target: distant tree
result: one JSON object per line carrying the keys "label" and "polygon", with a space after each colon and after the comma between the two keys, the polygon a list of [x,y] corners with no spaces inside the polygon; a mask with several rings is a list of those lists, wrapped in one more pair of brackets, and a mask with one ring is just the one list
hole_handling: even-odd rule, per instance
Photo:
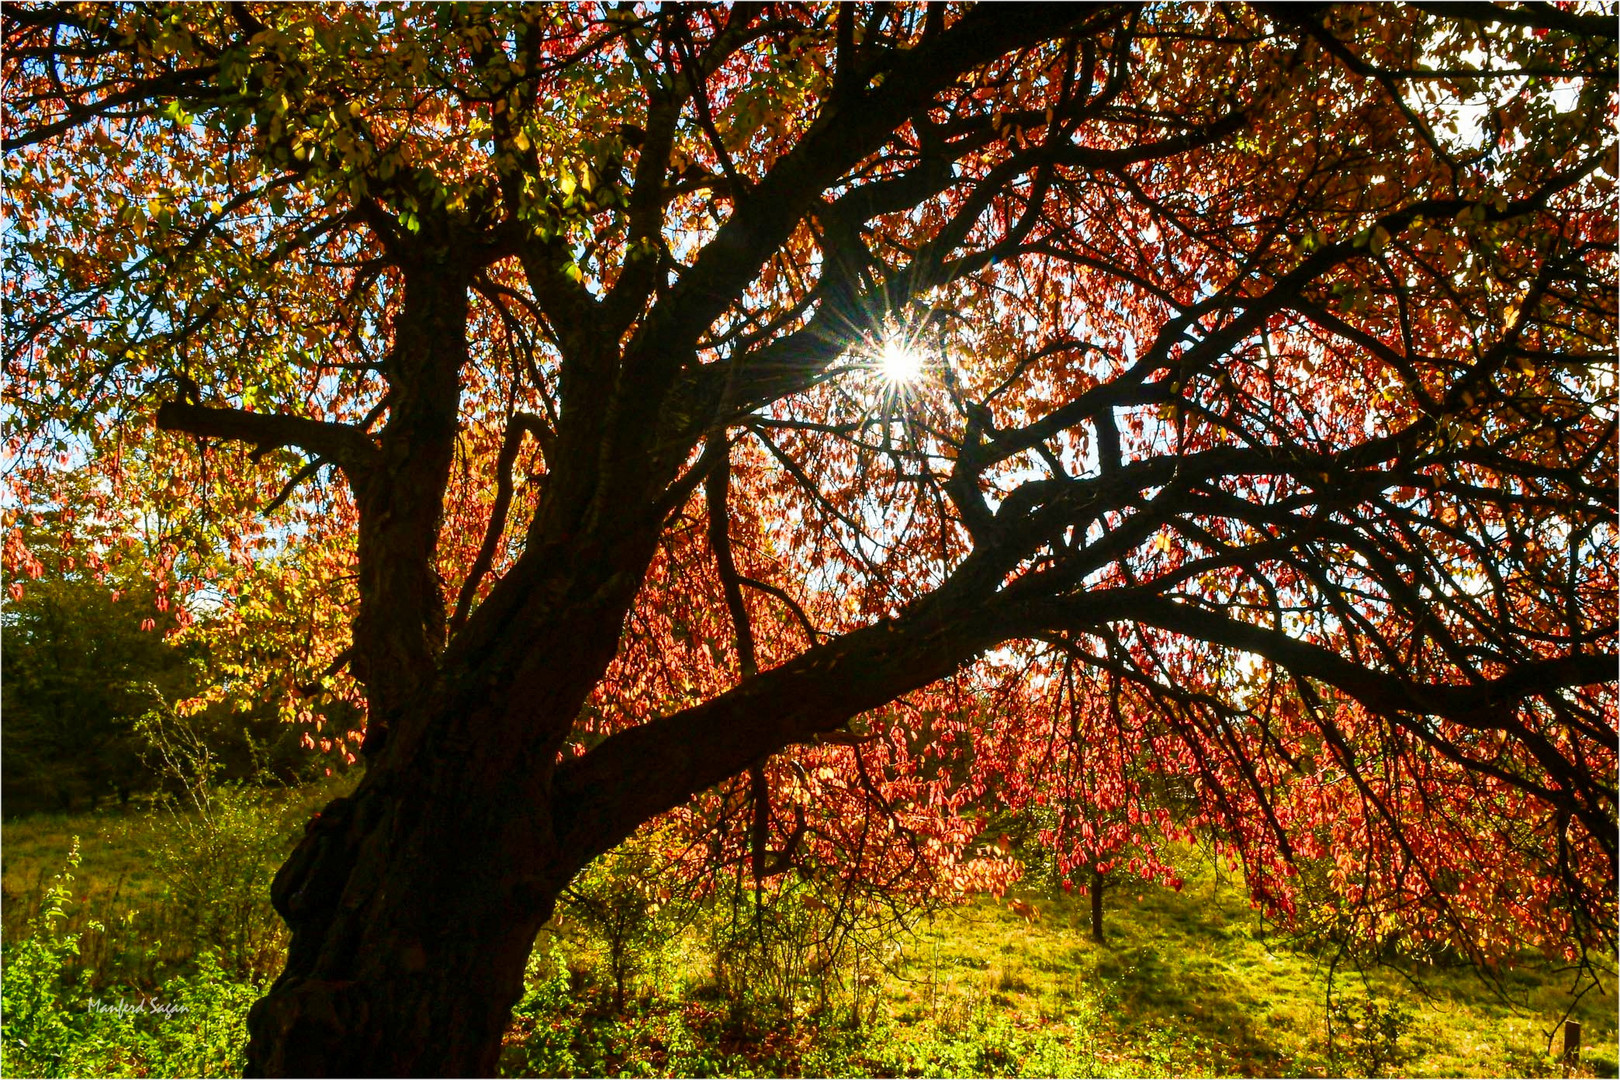
{"label": "distant tree", "polygon": [[3,699],[3,785],[7,815],[47,808],[73,811],[114,796],[121,801],[156,785],[155,773],[143,762],[143,742],[138,729],[142,716],[197,691],[200,664],[183,650],[166,645],[159,634],[142,629],[152,599],[129,596],[115,604],[105,586],[85,581],[42,581],[5,609],[0,657],[0,695]]}
{"label": "distant tree", "polygon": [[[534,936],[575,874],[655,816],[689,815],[755,876],[829,862],[927,892],[1006,877],[969,857],[985,807],[1024,782],[1055,667],[1066,660],[1114,679],[1122,709],[1249,862],[1254,888],[1284,905],[1291,862],[1327,861],[1347,905],[1481,955],[1501,948],[1502,927],[1570,953],[1615,939],[1614,15],[1547,5],[697,4],[665,5],[12,4],[5,7],[6,349],[14,506],[48,505],[70,477],[161,502],[168,526],[150,561],[168,598],[184,566],[229,569],[242,646],[279,634],[288,710],[363,688],[365,780],[315,820],[272,891],[293,932],[285,971],[251,1016],[253,1073],[462,1075],[492,1072]],[[253,544],[298,552],[254,611]]]}
{"label": "distant tree", "polygon": [[[144,730],[151,719],[182,723],[216,761],[219,779],[304,779],[347,763],[330,736],[357,725],[357,711],[340,695],[324,695],[319,725],[284,722],[315,717],[297,707],[326,690],[321,683],[287,686],[301,665],[299,637],[311,631],[308,615],[273,617],[266,602],[286,596],[287,579],[300,576],[292,552],[258,565],[250,600],[227,605],[228,590],[241,591],[229,572],[176,558],[173,540],[152,524],[153,499],[117,505],[78,472],[46,502],[34,500],[12,509],[6,542],[10,574],[3,623],[3,722],[5,812],[10,816],[42,809],[72,810],[153,789],[165,773]],[[147,523],[132,533],[119,523],[120,516]]]}

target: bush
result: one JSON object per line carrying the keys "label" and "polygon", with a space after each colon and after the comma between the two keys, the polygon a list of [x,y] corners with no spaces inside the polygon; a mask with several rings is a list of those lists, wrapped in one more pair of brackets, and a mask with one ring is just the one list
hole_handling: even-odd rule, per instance
{"label": "bush", "polygon": [[1370,995],[1357,999],[1328,999],[1329,1060],[1345,1075],[1377,1077],[1410,1061],[1413,1054],[1400,1043],[1411,1024],[1412,1014],[1399,1003],[1385,1003]]}
{"label": "bush", "polygon": [[526,992],[513,1011],[513,1026],[508,1035],[501,1070],[504,1075],[569,1076],[578,1074],[578,1057],[574,1050],[577,1033],[577,1024],[569,994],[569,976],[565,960],[553,938],[535,949],[530,958],[525,976]]}
{"label": "bush", "polygon": [[167,887],[169,900],[189,939],[208,942],[226,969],[240,975],[269,973],[278,965],[285,946],[285,927],[269,901],[269,885],[277,866],[292,848],[299,810],[273,792],[237,781],[215,784],[219,765],[202,737],[185,725],[151,715],[143,725],[171,785],[181,789],[160,799],[160,811],[166,821],[163,841],[155,853],[155,866]]}
{"label": "bush", "polygon": [[728,1002],[734,1018],[795,1020],[802,1011],[828,1019],[836,1015],[847,1028],[855,1029],[875,1019],[881,1000],[881,989],[901,943],[928,908],[904,896],[862,890],[847,883],[783,875],[756,894],[736,881],[709,906],[704,924],[713,966],[715,991]]}
{"label": "bush", "polygon": [[97,992],[87,977],[73,977],[81,936],[62,931],[72,897],[71,884],[79,859],[76,839],[65,869],[55,877],[27,938],[4,944],[0,981],[0,1005],[6,1017],[0,1036],[0,1071],[9,1076],[235,1076],[245,1067],[246,1013],[261,992],[255,985],[231,979],[210,952],[199,955],[193,972],[168,980],[157,994]]}
{"label": "bush", "polygon": [[803,995],[817,990],[824,1005],[832,982],[838,977],[832,952],[839,940],[825,904],[807,891],[786,886],[761,895],[757,904],[752,898],[732,897],[741,902],[716,904],[708,915],[707,934],[713,959],[715,990],[728,1002],[735,1018],[750,1017],[760,1012],[794,1018]]}
{"label": "bush", "polygon": [[579,927],[587,941],[600,950],[613,991],[613,1009],[622,1013],[637,980],[661,962],[669,944],[691,918],[692,906],[662,883],[674,878],[663,852],[663,835],[655,831],[640,833],[613,851],[595,860],[562,894],[562,921]]}
{"label": "bush", "polygon": [[68,1076],[237,1076],[245,1065],[246,1015],[284,954],[284,928],[269,902],[270,875],[289,847],[297,807],[273,793],[239,783],[215,784],[218,764],[196,731],[155,713],[145,717],[142,731],[156,751],[167,788],[155,811],[162,830],[152,861],[164,888],[142,912],[107,906],[87,918],[83,903],[74,911],[71,883],[80,858],[76,838],[65,867],[43,891],[36,914],[3,945],[4,1031],[0,1046],[0,1071],[7,1075]]}

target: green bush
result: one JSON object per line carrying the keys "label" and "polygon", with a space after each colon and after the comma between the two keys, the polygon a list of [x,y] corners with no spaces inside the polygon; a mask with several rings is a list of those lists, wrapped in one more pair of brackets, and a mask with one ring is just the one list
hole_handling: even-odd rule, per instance
{"label": "green bush", "polygon": [[81,936],[62,931],[72,897],[71,884],[79,859],[76,840],[64,870],[55,877],[29,935],[0,949],[0,1004],[6,1020],[0,1035],[0,1072],[7,1076],[238,1076],[245,1063],[246,1015],[260,988],[227,975],[211,952],[202,952],[190,973],[167,980],[154,994],[133,989],[96,991],[84,976],[74,977]]}
{"label": "green bush", "polygon": [[578,1057],[574,1050],[577,1033],[577,1010],[570,998],[569,975],[565,960],[554,939],[546,935],[531,955],[525,977],[527,990],[513,1010],[513,1025],[501,1063],[503,1075],[552,1076],[577,1075]]}
{"label": "green bush", "polygon": [[[143,732],[143,718],[172,710],[177,702],[234,678],[216,638],[200,623],[190,632],[173,636],[180,605],[159,613],[151,584],[143,581],[99,582],[57,570],[27,584],[20,599],[8,597],[0,613],[5,648],[0,651],[0,743],[5,765],[0,780],[6,818],[45,811],[70,813],[111,803],[125,804],[156,789],[164,779],[147,765],[152,749]],[[187,720],[206,739],[222,777],[253,781],[268,771],[284,782],[312,780],[331,768],[344,769],[341,751],[319,751],[302,743],[307,727],[283,723],[275,700],[216,701]],[[354,707],[329,699],[319,706],[335,731],[358,725]],[[265,663],[282,663],[288,659],[264,657]]]}
{"label": "green bush", "polygon": [[76,837],[65,868],[42,893],[36,914],[3,944],[4,1024],[0,1070],[6,1076],[238,1076],[245,1063],[246,1014],[284,954],[284,929],[268,898],[270,877],[288,849],[298,808],[274,793],[239,783],[215,784],[218,762],[195,730],[150,713],[144,731],[159,756],[167,789],[154,814],[160,837],[150,856],[161,885],[138,910],[111,905],[87,915],[83,902],[74,910],[71,882],[80,857]]}
{"label": "green bush", "polygon": [[734,903],[716,903],[707,914],[706,935],[713,964],[715,990],[726,1001],[735,1019],[780,1016],[791,1019],[796,1015],[802,997],[829,985],[830,979],[813,980],[817,973],[837,978],[827,962],[826,947],[832,935],[824,907],[806,906],[796,889],[783,888],[753,900],[733,896]]}
{"label": "green bush", "polygon": [[614,1009],[623,1013],[638,979],[660,965],[670,944],[691,918],[691,905],[665,884],[675,877],[662,851],[665,838],[656,831],[639,833],[616,849],[598,858],[578,876],[562,896],[561,923],[573,925],[599,952],[612,988]]}
{"label": "green bush", "polygon": [[1409,1062],[1414,1055],[1401,1043],[1412,1022],[1412,1012],[1398,1003],[1386,1003],[1369,994],[1365,997],[1348,999],[1330,999],[1328,1009],[1329,1059],[1344,1076],[1379,1077]]}
{"label": "green bush", "polygon": [[807,1015],[829,1024],[836,1015],[843,1026],[854,1029],[871,1022],[877,1014],[889,965],[926,908],[899,896],[881,896],[803,877],[783,875],[757,894],[734,881],[706,908],[702,922],[707,950],[712,962],[714,992],[726,1002],[734,1018],[771,1023]]}
{"label": "green bush", "polygon": [[137,730],[140,717],[151,709],[197,692],[203,664],[198,649],[174,647],[156,630],[142,629],[142,619],[153,609],[150,588],[139,589],[115,603],[109,588],[92,581],[50,580],[30,581],[22,599],[8,599],[2,616],[5,648],[0,653],[0,687],[5,723],[0,735],[6,765],[0,781],[8,816],[40,810],[70,811],[151,790],[156,780],[141,760],[143,744]]}

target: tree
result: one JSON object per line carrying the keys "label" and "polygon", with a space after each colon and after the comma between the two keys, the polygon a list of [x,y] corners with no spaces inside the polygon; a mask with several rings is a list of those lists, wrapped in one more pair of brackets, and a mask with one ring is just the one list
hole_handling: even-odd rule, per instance
{"label": "tree", "polygon": [[[364,781],[322,812],[273,885],[293,938],[284,972],[252,1015],[251,1072],[313,1074],[490,1072],[534,935],[578,870],[651,818],[746,782],[755,875],[864,818],[971,844],[973,805],[1014,789],[1042,671],[1068,661],[1107,680],[1279,903],[1290,858],[1337,858],[1348,902],[1486,947],[1498,912],[1570,950],[1613,940],[1615,860],[1613,18],[1550,6],[767,5],[7,6],[8,365],[19,505],[46,499],[61,476],[140,457],[177,490],[192,559],[214,557],[256,502],[299,515],[274,541],[325,552],[321,582],[353,604],[352,642],[321,653],[365,691]],[[796,824],[786,789],[843,791],[845,815]]]}
{"label": "tree", "polygon": [[132,793],[152,788],[154,779],[142,760],[144,745],[137,730],[142,717],[173,699],[192,694],[200,665],[180,650],[168,648],[156,634],[138,629],[144,612],[131,597],[121,606],[111,601],[107,590],[85,582],[49,581],[7,606],[3,674],[5,772],[4,787],[8,815],[48,809],[69,811],[114,795],[125,802]]}
{"label": "tree", "polygon": [[[3,668],[6,813],[16,814],[48,807],[71,810],[77,802],[150,790],[164,781],[158,750],[149,737],[152,721],[177,720],[206,745],[225,778],[299,780],[354,761],[342,748],[345,729],[355,727],[358,709],[345,695],[326,695],[316,707],[321,714],[314,731],[279,721],[314,714],[293,678],[311,662],[309,641],[323,620],[297,582],[321,550],[300,548],[256,560],[229,547],[216,558],[181,557],[186,528],[173,529],[160,483],[125,461],[118,483],[96,470],[71,470],[42,485],[27,483],[36,467],[17,461],[5,545],[9,577]],[[152,524],[131,532],[132,519]]]}

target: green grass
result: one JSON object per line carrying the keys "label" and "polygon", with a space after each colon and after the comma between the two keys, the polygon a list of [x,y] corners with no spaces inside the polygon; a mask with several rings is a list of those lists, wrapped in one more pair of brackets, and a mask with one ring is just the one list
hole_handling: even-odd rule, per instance
{"label": "green grass", "polygon": [[[789,1010],[716,977],[713,940],[698,923],[646,962],[627,1011],[614,1010],[599,949],[575,927],[544,934],[502,1064],[509,1075],[1270,1075],[1559,1076],[1557,1026],[1570,1005],[1569,976],[1537,956],[1498,971],[1494,986],[1466,968],[1337,969],[1334,992],[1355,1009],[1338,1024],[1336,1053],[1329,1053],[1326,1027],[1329,956],[1305,948],[1251,909],[1242,890],[1193,865],[1183,892],[1122,885],[1109,893],[1107,942],[1090,941],[1087,900],[1022,891],[1002,900],[986,897],[926,919],[916,930],[845,958],[823,984],[805,986]],[[217,1062],[230,1072],[216,1037],[143,1029],[149,1018],[86,1021],[85,996],[146,988],[172,994],[185,985],[238,1032],[250,977],[221,972],[199,959],[211,942],[184,940],[156,864],[175,824],[160,813],[108,810],[75,816],[43,815],[0,825],[7,960],[32,933],[75,835],[82,852],[56,931],[80,936],[80,954],[33,960],[41,973],[59,962],[78,969],[59,991],[55,1036],[64,1048],[99,1040],[94,1055],[53,1059],[86,1075],[116,1075],[175,1061]],[[1584,1028],[1582,1075],[1616,1076],[1615,986],[1612,972],[1573,1009]],[[1032,924],[1009,909],[1015,897],[1040,909]],[[297,792],[297,802],[311,807],[336,790]],[[3,1072],[15,1076],[19,1057],[11,1053]]]}
{"label": "green grass", "polygon": [[[165,883],[157,868],[157,855],[173,832],[168,818],[148,802],[136,801],[125,807],[113,806],[79,814],[43,813],[0,822],[0,897],[5,902],[4,923],[7,932],[31,918],[50,879],[62,868],[64,856],[77,836],[82,862],[76,876],[80,905],[142,908],[158,903]],[[293,805],[292,815],[307,814],[352,787],[356,777],[338,778],[286,792],[284,797]]]}
{"label": "green grass", "polygon": [[161,879],[153,866],[165,823],[146,809],[110,809],[84,814],[40,814],[0,825],[0,892],[6,904],[6,924],[9,930],[15,920],[29,916],[53,875],[62,869],[64,855],[76,836],[80,842],[81,865],[75,879],[81,883],[80,903],[94,895],[98,900],[116,896],[135,902],[154,897],[161,887]]}
{"label": "green grass", "polygon": [[[87,972],[98,986],[113,982],[144,990],[186,963],[201,949],[219,942],[195,941],[190,918],[173,902],[171,887],[176,858],[204,857],[190,848],[200,839],[195,829],[178,829],[170,812],[140,803],[79,814],[46,813],[0,823],[0,929],[8,942],[29,934],[56,874],[62,871],[68,851],[77,839],[80,864],[72,873],[69,902],[58,929],[78,936],[79,950],[74,968]],[[265,801],[244,807],[230,823],[238,832],[277,831],[266,847],[289,852],[303,818],[353,782],[339,779],[290,791],[266,793]],[[263,868],[264,910],[273,863]],[[245,789],[237,801],[227,800],[222,807],[241,806],[240,799],[258,799]],[[240,842],[253,837],[238,835],[223,838]]]}
{"label": "green grass", "polygon": [[[1355,1066],[1355,1031],[1337,1031],[1338,1056],[1327,1054],[1326,999],[1330,956],[1316,956],[1264,921],[1230,883],[1218,889],[1208,871],[1194,872],[1181,894],[1151,886],[1110,892],[1106,945],[1090,941],[1088,900],[1017,894],[1042,912],[1032,927],[1003,904],[983,901],[938,917],[906,951],[891,990],[891,1013],[902,1028],[960,1024],[960,1018],[988,1005],[1029,1030],[1064,1028],[1086,1042],[1101,1071],[1118,1066],[1183,1075],[1335,1075]],[[1397,1046],[1406,1055],[1397,1072],[1422,1076],[1561,1075],[1548,1043],[1570,1005],[1568,978],[1538,956],[1499,972],[1495,990],[1473,970],[1404,966],[1360,973],[1342,966],[1333,981],[1336,995],[1410,1013]],[[1584,1060],[1591,1075],[1616,1075],[1615,984],[1612,973],[1574,1008],[1583,1029]]]}

